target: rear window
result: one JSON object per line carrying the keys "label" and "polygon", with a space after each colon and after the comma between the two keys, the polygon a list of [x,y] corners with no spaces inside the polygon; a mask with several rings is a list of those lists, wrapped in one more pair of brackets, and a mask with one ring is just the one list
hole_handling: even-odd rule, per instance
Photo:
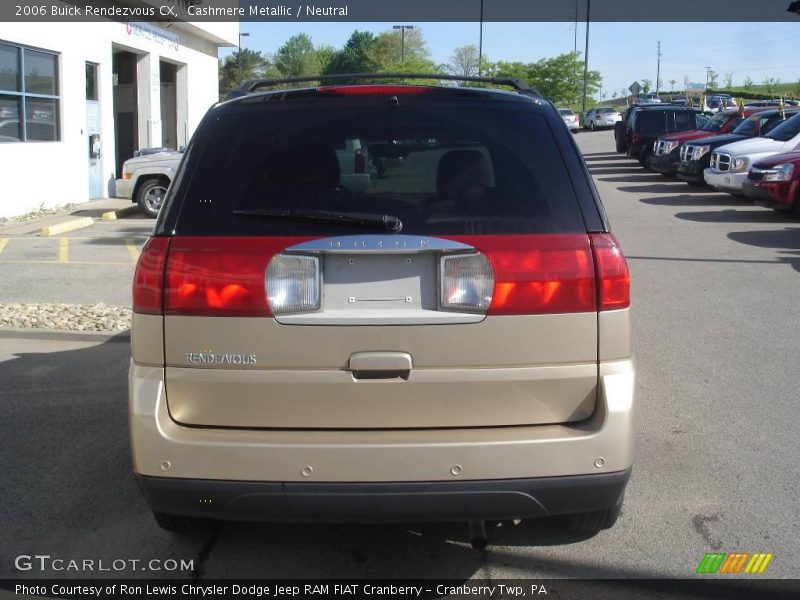
{"label": "rear window", "polygon": [[608,107],[602,107],[596,109],[597,112],[602,114],[613,113],[617,112],[616,109]]}
{"label": "rear window", "polygon": [[403,222],[402,234],[435,235],[547,233],[576,233],[585,231],[573,188],[555,140],[543,114],[502,104],[495,108],[446,104],[350,105],[316,102],[231,107],[217,117],[204,141],[194,148],[175,198],[182,203],[175,230],[179,235],[344,235],[366,231],[359,225],[233,214],[237,211],[318,211],[396,216]]}
{"label": "rear window", "polygon": [[636,117],[636,127],[643,135],[655,135],[667,132],[683,131],[697,128],[703,125],[707,120],[697,113],[683,110],[679,111],[659,111],[643,111],[640,115]]}
{"label": "rear window", "polygon": [[559,109],[559,113],[563,116],[574,116],[574,112],[569,109]]}

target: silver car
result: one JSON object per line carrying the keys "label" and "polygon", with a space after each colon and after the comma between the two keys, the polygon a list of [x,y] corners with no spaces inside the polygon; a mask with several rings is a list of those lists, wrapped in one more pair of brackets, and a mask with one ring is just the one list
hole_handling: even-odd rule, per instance
{"label": "silver car", "polygon": [[594,130],[597,128],[612,127],[618,122],[622,120],[622,116],[614,107],[597,107],[590,110],[584,115],[583,122],[584,129]]}

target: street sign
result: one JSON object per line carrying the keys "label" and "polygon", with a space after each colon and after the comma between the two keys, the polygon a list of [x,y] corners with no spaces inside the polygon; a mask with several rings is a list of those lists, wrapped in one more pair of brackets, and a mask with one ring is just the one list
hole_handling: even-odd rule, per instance
{"label": "street sign", "polygon": [[642,90],[642,88],[638,81],[634,81],[628,88],[631,93],[635,96],[639,94]]}

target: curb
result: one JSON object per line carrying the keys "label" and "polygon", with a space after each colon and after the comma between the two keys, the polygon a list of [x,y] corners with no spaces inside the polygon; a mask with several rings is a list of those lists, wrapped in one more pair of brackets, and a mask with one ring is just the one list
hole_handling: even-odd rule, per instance
{"label": "curb", "polygon": [[139,207],[135,204],[131,204],[133,205],[127,207],[102,213],[101,220],[105,221],[114,220],[128,216],[135,213],[139,211]]}
{"label": "curb", "polygon": [[83,331],[55,330],[28,328],[12,328],[0,327],[0,339],[21,339],[67,341],[98,342],[130,343],[130,330],[126,330],[117,332],[99,332]]}
{"label": "curb", "polygon": [[91,226],[95,221],[90,217],[80,217],[45,227],[40,230],[40,236],[52,236],[87,227]]}

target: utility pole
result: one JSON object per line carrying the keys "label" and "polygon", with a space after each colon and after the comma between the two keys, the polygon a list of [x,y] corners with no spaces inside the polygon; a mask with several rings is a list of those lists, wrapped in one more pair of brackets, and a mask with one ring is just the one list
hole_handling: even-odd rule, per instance
{"label": "utility pole", "polygon": [[584,57],[585,61],[584,66],[583,89],[582,106],[582,115],[585,115],[586,111],[586,103],[588,83],[588,61],[589,39],[589,29],[591,5],[591,0],[587,0],[586,32],[585,41],[585,50]]}
{"label": "utility pole", "polygon": [[656,94],[658,97],[660,85],[660,64],[662,55],[661,50],[661,43],[662,42],[658,41],[657,64],[656,88]]}
{"label": "utility pole", "polygon": [[[575,8],[574,31],[574,45],[573,54],[577,59],[577,43],[578,31],[577,33],[578,25],[578,0],[575,0]],[[572,73],[574,90],[577,96],[577,90],[578,78],[577,65],[578,64],[574,63],[573,74]],[[578,98],[576,97],[574,100],[576,105]]]}
{"label": "utility pole", "polygon": [[706,90],[708,89],[709,81],[709,75],[711,68],[710,66],[707,66],[705,67],[707,76],[706,81]]}
{"label": "utility pole", "polygon": [[482,76],[482,50],[483,28],[484,4],[484,0],[480,0],[479,42],[478,72],[478,76]]}

